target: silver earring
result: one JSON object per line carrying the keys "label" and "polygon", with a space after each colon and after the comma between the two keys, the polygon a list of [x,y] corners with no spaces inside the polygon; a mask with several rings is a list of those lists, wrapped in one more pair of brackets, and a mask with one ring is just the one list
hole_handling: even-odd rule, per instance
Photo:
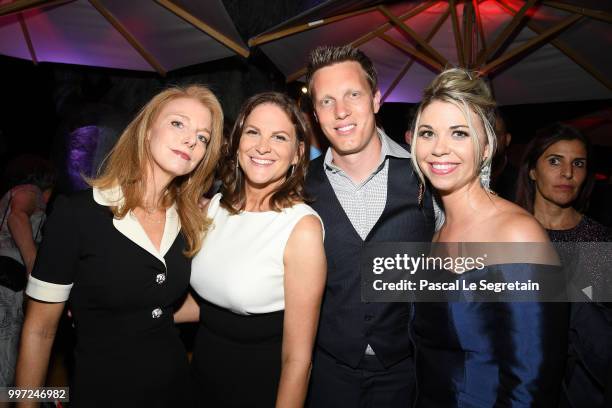
{"label": "silver earring", "polygon": [[295,169],[295,165],[291,165],[290,168],[289,177],[293,176],[293,175]]}
{"label": "silver earring", "polygon": [[[487,190],[490,190],[491,165],[490,161],[488,164],[481,166],[480,175],[480,182],[483,187]],[[486,162],[486,157],[484,161],[482,162]]]}

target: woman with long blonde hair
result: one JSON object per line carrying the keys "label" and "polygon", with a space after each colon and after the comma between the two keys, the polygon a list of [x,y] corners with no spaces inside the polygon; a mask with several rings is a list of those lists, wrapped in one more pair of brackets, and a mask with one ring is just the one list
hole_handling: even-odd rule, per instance
{"label": "woman with long blonde hair", "polygon": [[24,325],[15,385],[23,389],[43,386],[57,324],[66,302],[70,304],[76,331],[75,370],[70,389],[70,405],[74,407],[146,406],[153,407],[188,406],[191,402],[187,355],[174,327],[173,312],[187,290],[190,273],[190,259],[199,249],[208,226],[204,215],[198,207],[198,200],[210,186],[221,146],[223,115],[220,104],[212,92],[201,85],[166,89],[154,97],[127,127],[112,151],[100,176],[89,181],[92,188],[57,202],[48,222],[43,241],[26,292],[30,296]]}

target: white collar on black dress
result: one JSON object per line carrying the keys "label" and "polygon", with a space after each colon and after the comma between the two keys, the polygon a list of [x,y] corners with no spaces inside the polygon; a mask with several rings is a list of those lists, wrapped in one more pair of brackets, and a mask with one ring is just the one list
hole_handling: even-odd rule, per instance
{"label": "white collar on black dress", "polygon": [[[176,208],[176,204],[174,204],[166,210],[166,216],[163,234],[159,252],[154,246],[136,217],[131,210],[124,218],[113,218],[113,226],[122,234],[166,265],[164,257],[174,242],[181,229],[180,220]],[[104,206],[120,206],[124,200],[122,188],[119,185],[109,189],[103,190],[93,187],[93,197],[95,202]]]}

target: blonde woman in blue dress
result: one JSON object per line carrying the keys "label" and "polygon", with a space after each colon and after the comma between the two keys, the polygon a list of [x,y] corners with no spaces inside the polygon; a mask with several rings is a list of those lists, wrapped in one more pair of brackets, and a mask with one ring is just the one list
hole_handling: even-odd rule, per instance
{"label": "blonde woman in blue dress", "polygon": [[[416,345],[416,368],[419,391],[415,406],[420,408],[497,407],[557,407],[567,346],[568,309],[566,304],[530,301],[458,302],[416,302],[412,329]],[[444,217],[438,217],[442,224],[433,237],[434,243],[496,243],[508,253],[494,261],[489,257],[484,268],[467,270],[456,278],[473,282],[501,275],[508,281],[542,276],[537,272],[545,270],[555,274],[556,256],[548,252],[548,237],[536,219],[518,206],[495,195],[488,189],[491,159],[494,155],[496,140],[493,128],[495,116],[495,102],[485,81],[474,73],[458,68],[452,68],[440,73],[425,90],[416,116],[412,151],[413,164],[420,177],[439,198]],[[517,253],[509,243],[529,244],[530,254]],[[531,261],[527,256],[539,255],[537,261]]]}

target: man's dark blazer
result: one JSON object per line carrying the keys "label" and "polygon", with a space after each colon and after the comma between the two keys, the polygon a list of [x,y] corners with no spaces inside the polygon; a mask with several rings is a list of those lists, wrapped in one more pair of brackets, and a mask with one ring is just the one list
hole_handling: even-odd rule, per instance
{"label": "man's dark blazer", "polygon": [[313,200],[310,204],[322,218],[325,229],[325,248],[328,266],[326,287],[322,304],[317,340],[317,346],[338,360],[351,367],[357,368],[364,354],[367,344],[371,345],[381,363],[387,368],[413,354],[409,331],[413,308],[410,303],[366,303],[361,300],[361,274],[359,268],[360,256],[366,245],[379,242],[430,242],[434,231],[434,215],[431,196],[425,193],[420,206],[418,201],[419,189],[419,180],[412,167],[410,159],[389,156],[387,199],[384,211],[366,238],[362,239],[352,225],[340,204],[325,172],[323,155],[311,162],[306,181],[307,197]]}

